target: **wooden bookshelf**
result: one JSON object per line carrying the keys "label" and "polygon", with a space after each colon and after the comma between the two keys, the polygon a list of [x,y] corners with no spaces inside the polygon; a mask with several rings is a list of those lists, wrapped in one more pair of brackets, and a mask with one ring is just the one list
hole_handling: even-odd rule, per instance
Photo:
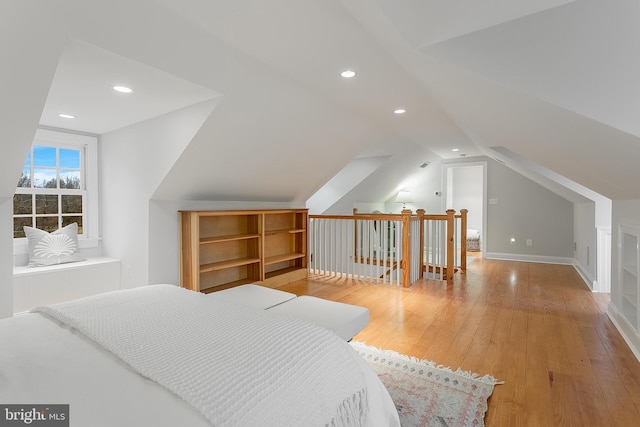
{"label": "wooden bookshelf", "polygon": [[181,286],[195,291],[210,292],[220,287],[227,287],[250,283],[279,285],[307,277],[307,235],[308,213],[307,209],[279,209],[273,210],[184,211],[180,211],[180,280]]}

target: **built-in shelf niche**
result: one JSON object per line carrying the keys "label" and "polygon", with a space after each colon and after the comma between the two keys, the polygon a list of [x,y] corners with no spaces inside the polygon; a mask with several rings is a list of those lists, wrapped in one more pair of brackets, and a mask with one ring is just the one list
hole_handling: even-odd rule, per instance
{"label": "built-in shelf niche", "polygon": [[619,309],[623,317],[637,334],[640,330],[640,291],[640,226],[628,224],[621,224],[619,231],[619,246],[620,250],[619,257],[620,261],[619,266],[619,279],[621,282],[621,291],[619,305]]}

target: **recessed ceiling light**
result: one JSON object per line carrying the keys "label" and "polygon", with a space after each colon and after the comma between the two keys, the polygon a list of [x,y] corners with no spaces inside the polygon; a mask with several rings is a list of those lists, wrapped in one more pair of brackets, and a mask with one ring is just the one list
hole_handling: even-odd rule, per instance
{"label": "recessed ceiling light", "polygon": [[117,86],[113,86],[113,90],[114,90],[121,93],[131,93],[134,91],[130,88],[125,86],[115,85]]}
{"label": "recessed ceiling light", "polygon": [[73,115],[64,113],[59,113],[58,116],[62,118],[68,119],[72,119],[77,118]]}
{"label": "recessed ceiling light", "polygon": [[407,111],[404,109],[398,108],[400,109],[396,109],[395,108],[394,113],[400,115],[398,114],[403,114]]}
{"label": "recessed ceiling light", "polygon": [[459,148],[455,148],[451,150],[454,152],[457,152],[461,150]]}
{"label": "recessed ceiling light", "polygon": [[351,78],[355,76],[356,74],[354,71],[350,70],[346,70],[342,72],[341,71],[341,76],[345,78]]}

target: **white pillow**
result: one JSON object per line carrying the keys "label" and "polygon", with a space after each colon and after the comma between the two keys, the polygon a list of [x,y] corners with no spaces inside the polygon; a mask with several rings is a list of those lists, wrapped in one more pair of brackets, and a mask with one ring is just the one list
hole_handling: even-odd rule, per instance
{"label": "white pillow", "polygon": [[51,265],[81,261],[86,259],[78,252],[78,244],[77,233],[78,227],[77,223],[73,223],[51,233],[32,227],[24,226],[25,233],[28,240],[29,250],[29,260],[28,267],[47,266]]}

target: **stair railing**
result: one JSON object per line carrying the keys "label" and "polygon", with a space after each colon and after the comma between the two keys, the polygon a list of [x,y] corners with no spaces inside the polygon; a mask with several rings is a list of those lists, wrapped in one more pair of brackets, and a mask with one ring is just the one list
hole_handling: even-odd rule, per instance
{"label": "stair railing", "polygon": [[352,216],[328,215],[309,215],[309,268],[311,274],[357,279],[402,286],[406,287],[422,278],[451,281],[456,270],[466,271],[466,245],[457,242],[466,242],[466,209],[456,216],[454,210],[448,210],[446,214],[426,214],[421,208],[414,214],[409,210],[403,210],[401,214],[359,214],[355,208]]}

